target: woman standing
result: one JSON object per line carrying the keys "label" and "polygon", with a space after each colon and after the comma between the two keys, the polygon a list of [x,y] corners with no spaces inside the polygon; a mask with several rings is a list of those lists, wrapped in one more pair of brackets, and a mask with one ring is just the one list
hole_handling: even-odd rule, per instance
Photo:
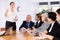
{"label": "woman standing", "polygon": [[9,28],[12,27],[12,30],[15,31],[16,31],[16,22],[18,19],[16,14],[15,13],[14,6],[15,8],[15,3],[14,2],[10,2],[10,8],[6,10],[5,14],[6,20],[6,32],[5,31],[4,36],[5,34]]}

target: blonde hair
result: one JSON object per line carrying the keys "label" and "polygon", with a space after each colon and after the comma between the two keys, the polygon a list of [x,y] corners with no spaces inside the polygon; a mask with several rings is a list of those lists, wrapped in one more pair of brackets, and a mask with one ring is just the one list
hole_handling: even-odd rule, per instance
{"label": "blonde hair", "polygon": [[46,17],[45,21],[47,21],[47,16],[48,18],[47,13],[43,13],[45,14],[41,14],[41,18],[42,16]]}

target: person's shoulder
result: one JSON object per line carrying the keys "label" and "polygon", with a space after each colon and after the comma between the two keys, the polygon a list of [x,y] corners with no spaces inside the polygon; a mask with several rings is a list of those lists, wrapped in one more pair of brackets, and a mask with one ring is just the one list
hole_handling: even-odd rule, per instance
{"label": "person's shoulder", "polygon": [[23,23],[26,23],[26,21],[23,21]]}
{"label": "person's shoulder", "polygon": [[6,9],[6,12],[8,12],[8,9]]}
{"label": "person's shoulder", "polygon": [[44,24],[48,24],[51,25],[49,24],[51,23],[47,22]]}
{"label": "person's shoulder", "polygon": [[45,22],[40,21],[39,24],[43,24]]}
{"label": "person's shoulder", "polygon": [[60,25],[56,20],[55,22],[55,26],[60,26]]}
{"label": "person's shoulder", "polygon": [[59,24],[56,20],[55,23],[55,24]]}
{"label": "person's shoulder", "polygon": [[43,23],[45,22],[41,21],[39,22]]}
{"label": "person's shoulder", "polygon": [[11,9],[9,8],[5,9],[7,10]]}
{"label": "person's shoulder", "polygon": [[27,21],[22,21],[25,22]]}
{"label": "person's shoulder", "polygon": [[34,23],[32,20],[31,23]]}

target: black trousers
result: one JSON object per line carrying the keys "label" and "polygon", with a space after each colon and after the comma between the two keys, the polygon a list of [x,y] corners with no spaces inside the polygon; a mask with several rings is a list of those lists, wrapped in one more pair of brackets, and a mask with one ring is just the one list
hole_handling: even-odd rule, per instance
{"label": "black trousers", "polygon": [[16,22],[14,22],[6,21],[6,32],[11,26],[12,28],[13,29],[11,30],[16,31]]}

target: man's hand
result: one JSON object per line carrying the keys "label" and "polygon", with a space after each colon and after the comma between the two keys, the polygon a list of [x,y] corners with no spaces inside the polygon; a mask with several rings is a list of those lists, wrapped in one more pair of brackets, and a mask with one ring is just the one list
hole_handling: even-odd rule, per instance
{"label": "man's hand", "polygon": [[26,29],[31,33],[35,32],[34,31],[34,30],[30,28]]}
{"label": "man's hand", "polygon": [[19,31],[24,32],[25,32],[25,29],[27,28],[22,27],[24,28],[20,28],[22,29]]}

